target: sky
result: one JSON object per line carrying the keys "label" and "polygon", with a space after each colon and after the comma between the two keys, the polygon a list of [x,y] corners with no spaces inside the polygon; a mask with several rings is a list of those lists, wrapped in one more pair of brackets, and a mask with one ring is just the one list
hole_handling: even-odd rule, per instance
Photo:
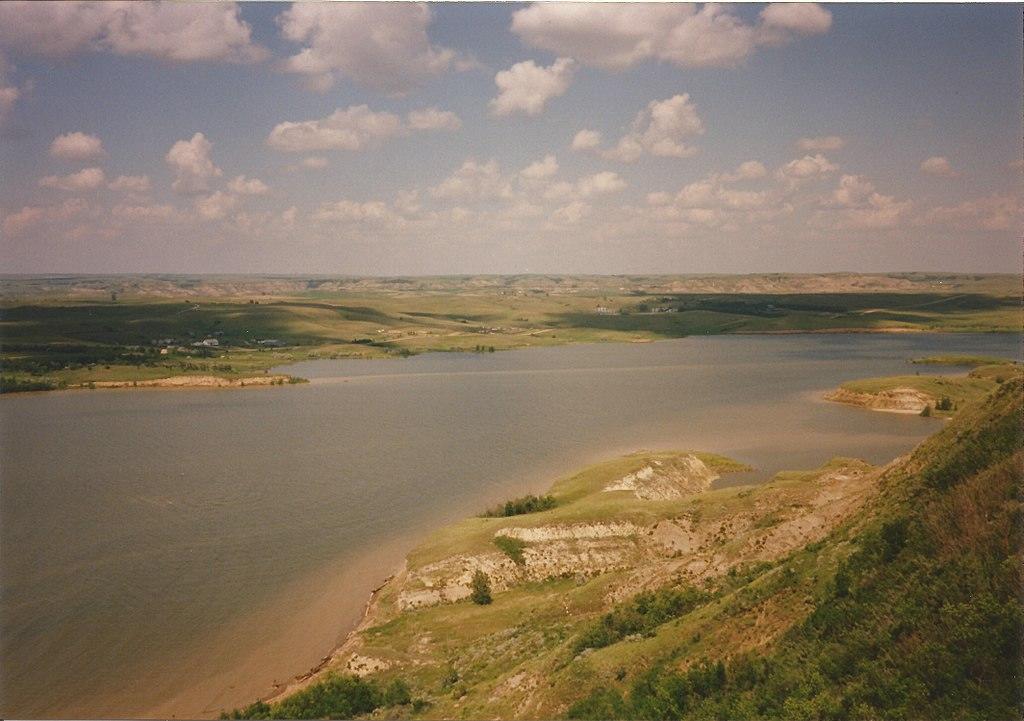
{"label": "sky", "polygon": [[0,267],[4,273],[243,273],[393,275],[497,273],[727,273],[862,271],[1019,272],[1021,218],[1021,5],[892,4],[274,3],[27,3],[0,2]]}

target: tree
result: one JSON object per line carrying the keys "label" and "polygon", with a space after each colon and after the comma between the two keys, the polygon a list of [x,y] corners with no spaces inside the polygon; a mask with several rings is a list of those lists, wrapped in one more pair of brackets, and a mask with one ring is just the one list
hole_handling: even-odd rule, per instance
{"label": "tree", "polygon": [[492,602],[491,589],[489,579],[486,573],[478,569],[474,575],[472,581],[472,590],[471,597],[474,603],[481,605],[487,605]]}

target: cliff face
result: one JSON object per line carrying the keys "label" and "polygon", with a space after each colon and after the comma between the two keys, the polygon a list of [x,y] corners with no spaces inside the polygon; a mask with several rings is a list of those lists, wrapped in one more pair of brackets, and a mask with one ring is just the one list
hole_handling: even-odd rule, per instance
{"label": "cliff face", "polygon": [[[286,706],[253,707],[248,715],[316,715],[326,709],[310,705],[338,673],[361,675],[369,685],[401,681],[409,697],[375,702],[378,715],[431,718],[504,718],[849,717],[880,716],[1009,718],[1015,714],[1014,672],[1022,607],[1017,597],[1021,552],[1016,533],[1020,512],[1020,421],[1024,386],[1019,377],[1001,384],[988,398],[959,412],[951,423],[912,453],[881,468],[842,458],[814,471],[786,473],[761,486],[709,490],[708,478],[735,467],[724,459],[698,454],[633,454],[562,480],[551,489],[559,504],[550,511],[508,518],[473,518],[441,531],[410,555],[407,568],[379,592],[364,623],[333,656],[324,673],[291,688]],[[490,577],[493,603],[479,606],[468,600],[470,580],[478,569]],[[682,489],[671,498],[636,492],[639,486]],[[516,540],[512,552],[500,538]]]}
{"label": "cliff face", "polygon": [[852,391],[844,388],[840,388],[825,395],[826,400],[858,406],[874,410],[903,413],[921,413],[926,406],[934,405],[937,399],[919,390],[911,388],[896,388],[870,393]]}

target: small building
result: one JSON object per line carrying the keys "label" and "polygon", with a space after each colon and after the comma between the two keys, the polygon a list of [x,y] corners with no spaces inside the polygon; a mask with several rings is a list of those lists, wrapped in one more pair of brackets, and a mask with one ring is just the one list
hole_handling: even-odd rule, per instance
{"label": "small building", "polygon": [[215,338],[206,338],[206,339],[192,343],[192,346],[197,347],[216,347],[220,345],[219,340]]}
{"label": "small building", "polygon": [[600,314],[611,314],[614,312],[610,308],[600,305],[595,308],[595,313]]}

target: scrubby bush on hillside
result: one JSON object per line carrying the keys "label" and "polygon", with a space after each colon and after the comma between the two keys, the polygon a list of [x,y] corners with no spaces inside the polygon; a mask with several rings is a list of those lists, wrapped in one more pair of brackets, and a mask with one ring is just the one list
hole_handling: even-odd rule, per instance
{"label": "scrubby bush on hillside", "polygon": [[555,507],[556,501],[553,496],[547,495],[539,497],[531,494],[507,501],[503,504],[487,510],[482,515],[486,517],[507,517],[545,511]]}
{"label": "scrubby bush on hillside", "polygon": [[527,544],[521,539],[500,535],[494,537],[493,542],[499,549],[518,565],[525,565],[525,560],[523,552]]}
{"label": "scrubby bush on hillside", "polygon": [[629,601],[617,607],[586,629],[575,642],[574,649],[578,652],[588,648],[601,648],[612,644],[630,635],[650,632],[658,626],[674,618],[681,617],[708,599],[708,594],[693,587],[685,587],[680,589],[660,589],[656,591],[642,592]]}
{"label": "scrubby bush on hillside", "polygon": [[473,602],[479,605],[487,605],[491,603],[492,599],[490,583],[487,574],[480,570],[477,570],[472,578],[471,591],[471,598]]}
{"label": "scrubby bush on hillside", "polygon": [[322,680],[288,697],[279,703],[272,706],[260,701],[245,708],[221,714],[221,719],[296,719],[351,718],[370,713],[379,708],[403,706],[412,702],[408,686],[400,679],[394,679],[385,686],[372,680],[349,675],[330,674]]}

